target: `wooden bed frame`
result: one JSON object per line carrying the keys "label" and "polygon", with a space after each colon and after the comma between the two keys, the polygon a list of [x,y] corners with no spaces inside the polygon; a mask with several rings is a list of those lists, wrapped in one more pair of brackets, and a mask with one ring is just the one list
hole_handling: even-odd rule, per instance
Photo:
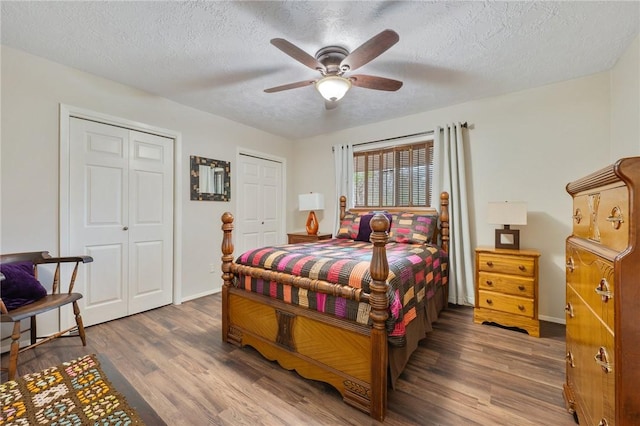
{"label": "wooden bed frame", "polygon": [[[233,215],[227,212],[222,215],[223,240],[222,245],[222,340],[238,346],[251,345],[267,359],[278,362],[283,368],[296,371],[303,377],[328,383],[339,391],[345,402],[367,413],[374,419],[382,421],[386,415],[388,378],[389,349],[384,321],[388,318],[387,280],[389,269],[386,254],[388,219],[380,213],[371,220],[373,251],[370,266],[370,293],[346,286],[238,264],[234,262],[232,235]],[[373,325],[364,325],[286,303],[282,301],[234,287],[232,283],[234,275],[250,276],[371,304],[370,318]],[[448,252],[449,238],[449,194],[442,193],[440,199],[440,212],[433,208],[420,208],[386,209],[390,212],[405,211],[439,215],[439,240],[443,249]],[[346,212],[346,197],[341,197],[341,219]],[[350,212],[365,212],[371,209],[351,209]],[[407,359],[415,347],[405,350]],[[448,292],[444,289],[444,305]]]}

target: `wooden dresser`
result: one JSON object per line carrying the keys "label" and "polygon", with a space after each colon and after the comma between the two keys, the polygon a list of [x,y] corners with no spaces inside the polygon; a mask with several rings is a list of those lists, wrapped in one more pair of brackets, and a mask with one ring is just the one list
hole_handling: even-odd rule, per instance
{"label": "wooden dresser", "polygon": [[566,380],[563,393],[569,411],[578,417],[580,424],[589,426],[640,425],[640,252],[637,248],[640,237],[640,157],[622,159],[614,164],[568,184],[565,189],[573,198],[573,233],[566,240]]}
{"label": "wooden dresser", "polygon": [[538,292],[538,259],[541,253],[531,250],[516,250],[485,248],[476,248],[476,262],[475,297],[474,322],[479,323],[487,322],[524,329],[532,336],[539,337],[539,324],[537,308]]}

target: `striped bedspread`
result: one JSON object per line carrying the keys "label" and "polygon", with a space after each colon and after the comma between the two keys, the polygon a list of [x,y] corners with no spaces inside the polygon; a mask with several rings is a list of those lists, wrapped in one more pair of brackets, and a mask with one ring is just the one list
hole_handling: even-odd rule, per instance
{"label": "striped bedspread", "polygon": [[[310,243],[266,247],[250,250],[238,257],[235,263],[252,266],[359,288],[369,293],[370,276],[369,268],[373,244],[345,239],[333,239]],[[436,286],[446,284],[448,277],[448,254],[436,246],[419,244],[388,243],[386,247],[389,266],[389,318],[386,324],[389,342],[400,347],[405,344],[405,327],[416,317],[418,309],[423,309],[425,303],[435,292]],[[276,298],[288,303],[349,319],[365,324],[369,322],[370,305],[340,298],[246,276],[238,276],[235,283],[236,287]]]}

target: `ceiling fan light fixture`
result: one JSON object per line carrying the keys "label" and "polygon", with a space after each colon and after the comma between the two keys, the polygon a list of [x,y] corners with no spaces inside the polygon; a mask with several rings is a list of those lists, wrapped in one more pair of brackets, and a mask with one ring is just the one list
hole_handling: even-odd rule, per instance
{"label": "ceiling fan light fixture", "polygon": [[331,75],[333,76],[325,76],[316,83],[316,88],[323,98],[329,101],[338,101],[344,96],[351,87],[351,82],[349,79],[339,76]]}

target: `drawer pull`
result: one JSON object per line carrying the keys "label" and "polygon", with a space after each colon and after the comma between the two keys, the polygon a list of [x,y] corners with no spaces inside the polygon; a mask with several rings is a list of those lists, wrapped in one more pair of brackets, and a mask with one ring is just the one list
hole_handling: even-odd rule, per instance
{"label": "drawer pull", "polygon": [[525,291],[526,287],[523,285],[519,285],[518,288],[520,291]]}
{"label": "drawer pull", "polygon": [[518,309],[521,311],[524,311],[525,309],[524,305],[518,305]]}
{"label": "drawer pull", "polygon": [[599,421],[598,426],[608,426],[608,421],[604,418],[603,418]]}
{"label": "drawer pull", "polygon": [[571,256],[567,259],[566,264],[566,266],[569,271],[572,272],[573,272],[575,268],[575,264],[573,259]]}
{"label": "drawer pull", "polygon": [[571,351],[568,351],[565,357],[566,360],[570,367],[575,368],[574,357]]}
{"label": "drawer pull", "polygon": [[603,303],[607,303],[609,299],[613,298],[613,293],[610,289],[608,282],[605,278],[602,278],[599,283],[599,285],[595,288],[595,292],[599,295],[600,295]]}
{"label": "drawer pull", "polygon": [[567,303],[565,307],[565,311],[569,316],[571,318],[575,317],[575,316],[572,304],[571,303]]}
{"label": "drawer pull", "polygon": [[526,267],[523,265],[519,265],[519,270],[524,271],[526,270]]}
{"label": "drawer pull", "polygon": [[492,299],[486,299],[486,303],[490,305],[494,304],[493,303]]}
{"label": "drawer pull", "polygon": [[577,224],[579,224],[581,222],[582,218],[583,217],[580,209],[578,207],[575,211],[574,215],[572,216],[576,223]]}
{"label": "drawer pull", "polygon": [[491,261],[487,261],[486,264],[487,266],[492,267],[493,267],[493,262]]}
{"label": "drawer pull", "polygon": [[599,350],[594,357],[594,358],[596,362],[601,368],[603,372],[608,373],[612,372],[612,368],[610,364],[608,359],[608,355],[606,350],[604,347],[600,347]]}
{"label": "drawer pull", "polygon": [[486,284],[489,286],[493,286],[493,284],[492,280],[486,280]]}
{"label": "drawer pull", "polygon": [[607,221],[611,222],[612,228],[617,230],[618,229],[619,229],[624,220],[621,209],[617,206],[612,209],[611,214],[611,215],[607,217]]}

